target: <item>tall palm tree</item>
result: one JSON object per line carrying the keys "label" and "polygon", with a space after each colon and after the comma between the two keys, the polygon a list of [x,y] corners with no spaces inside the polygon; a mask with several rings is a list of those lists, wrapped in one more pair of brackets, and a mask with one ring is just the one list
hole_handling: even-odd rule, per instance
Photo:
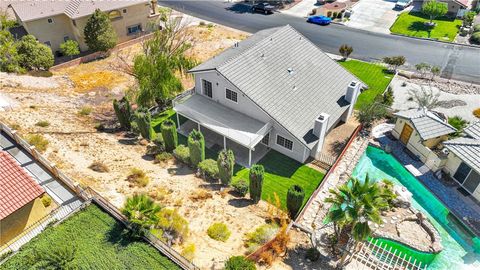
{"label": "tall palm tree", "polygon": [[127,198],[122,213],[127,217],[130,222],[132,226],[133,233],[138,236],[142,234],[145,229],[147,230],[151,228],[158,220],[157,214],[162,208],[151,199],[151,198],[144,194],[136,194],[131,197]]}

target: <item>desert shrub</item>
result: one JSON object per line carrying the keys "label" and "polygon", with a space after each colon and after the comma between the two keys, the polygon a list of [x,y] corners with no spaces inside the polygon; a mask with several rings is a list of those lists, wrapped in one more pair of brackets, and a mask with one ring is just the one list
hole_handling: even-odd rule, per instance
{"label": "desert shrub", "polygon": [[178,243],[182,243],[188,235],[189,231],[189,225],[186,219],[181,216],[176,209],[163,208],[157,215],[158,221],[155,227],[155,234],[162,239],[170,242],[171,241]]}
{"label": "desert shrub", "polygon": [[292,185],[288,190],[286,204],[287,202],[287,207],[289,214],[292,219],[295,218],[303,203],[304,197],[305,199],[305,194],[304,190],[301,186],[297,185]]}
{"label": "desert shrub", "polygon": [[473,31],[474,33],[479,32],[480,32],[480,24],[477,24],[473,26]]}
{"label": "desert shrub", "polygon": [[204,189],[196,189],[189,197],[192,201],[197,202],[197,201],[201,201],[213,198],[213,195],[208,191]]}
{"label": "desert shrub", "polygon": [[259,256],[259,262],[260,262],[269,266],[271,266],[272,265],[275,258],[273,253],[274,252],[270,250],[266,250],[262,252],[261,252]]}
{"label": "desert shrub", "polygon": [[190,154],[190,158],[191,164],[195,167],[197,167],[199,163],[203,161],[205,158],[205,143],[203,134],[200,131],[194,130],[189,134],[187,141]]}
{"label": "desert shrub", "polygon": [[47,148],[49,143],[48,140],[41,135],[39,134],[32,134],[27,137],[27,142],[31,145],[35,147],[38,151],[42,152],[46,151]]}
{"label": "desert shrub", "polygon": [[154,133],[152,128],[151,125],[151,115],[147,108],[139,108],[134,114],[134,118],[136,123],[137,123],[138,128],[141,135],[144,139],[150,140],[153,138],[152,133]]}
{"label": "desert shrub", "polygon": [[41,127],[46,127],[50,126],[50,123],[48,121],[44,120],[40,121],[39,121],[34,125]]}
{"label": "desert shrub", "polygon": [[382,103],[388,106],[392,106],[394,101],[394,96],[393,89],[389,86],[388,88],[383,95]]}
{"label": "desert shrub", "polygon": [[173,155],[170,153],[166,152],[162,152],[162,153],[156,155],[155,158],[154,162],[157,163],[164,163],[172,159]]}
{"label": "desert shrub", "polygon": [[178,143],[178,137],[175,123],[170,119],[168,119],[161,123],[161,132],[164,142],[166,151],[171,152],[177,147]]}
{"label": "desert shrub", "polygon": [[248,183],[247,181],[243,179],[238,179],[240,180],[234,181],[232,184],[232,188],[233,186],[234,191],[243,197],[248,193]]}
{"label": "desert shrub", "polygon": [[200,21],[199,24],[201,26],[206,26],[206,22],[202,21]]}
{"label": "desert shrub", "polygon": [[475,117],[480,118],[480,108],[475,109],[473,112],[472,112]]}
{"label": "desert shrub", "polygon": [[161,202],[170,200],[169,199],[169,195],[173,193],[173,190],[165,188],[166,187],[156,187],[147,194],[153,199]]}
{"label": "desert shrub", "polygon": [[470,42],[476,44],[480,44],[480,31],[476,31],[478,32],[475,32],[471,35],[470,40]]}
{"label": "desert shrub", "polygon": [[124,97],[119,101],[115,99],[113,101],[113,107],[117,118],[120,124],[121,128],[129,130],[131,129],[131,125],[132,111],[130,104],[127,98],[125,97]]}
{"label": "desert shrub", "polygon": [[266,243],[272,239],[274,237],[278,230],[278,226],[274,223],[270,224],[265,224],[257,228],[252,232],[246,234],[245,241],[245,246],[250,250],[254,250],[258,247]]}
{"label": "desert shrub", "polygon": [[206,159],[198,164],[198,168],[201,174],[202,175],[207,179],[217,179],[218,177],[218,172],[219,174],[217,163],[212,159]]}
{"label": "desert shrub", "polygon": [[231,233],[225,223],[214,223],[207,229],[207,233],[209,237],[215,240],[224,242],[227,241],[231,234]]}
{"label": "desert shrub", "polygon": [[247,259],[246,257],[242,256],[232,256],[226,261],[225,266],[225,270],[256,270],[256,268],[255,263]]}
{"label": "desert shrub", "polygon": [[217,159],[217,163],[219,175],[220,181],[221,179],[222,184],[227,185],[231,183],[233,175],[233,171],[235,163],[235,161],[234,154],[232,150],[222,150],[219,154]]}
{"label": "desert shrub", "polygon": [[174,151],[173,152],[173,156],[177,159],[186,164],[190,164],[190,157],[189,148],[183,145],[178,145]]}
{"label": "desert shrub", "polygon": [[454,135],[458,136],[468,124],[469,122],[461,117],[459,116],[455,116],[453,117],[449,117],[448,119],[448,123],[456,129],[457,129],[457,131]]}
{"label": "desert shrub", "polygon": [[317,261],[320,257],[320,253],[316,248],[312,247],[313,248],[309,248],[306,253],[305,258],[311,261]]}
{"label": "desert shrub", "polygon": [[185,258],[190,261],[194,261],[193,260],[195,256],[195,251],[196,249],[195,244],[192,243],[187,245],[182,249],[181,255]]}
{"label": "desert shrub", "polygon": [[84,106],[79,110],[78,114],[82,116],[86,116],[90,115],[93,109],[91,108],[93,107],[88,106]]}
{"label": "desert shrub", "polygon": [[254,164],[251,168],[249,174],[249,178],[250,182],[249,186],[250,194],[250,198],[256,203],[260,202],[262,191],[263,185],[264,171],[265,173],[264,168],[262,165]]}
{"label": "desert shrub", "polygon": [[94,161],[88,168],[94,171],[104,173],[109,171],[109,168],[103,163],[99,161]]}
{"label": "desert shrub", "polygon": [[126,180],[136,186],[143,187],[147,186],[150,180],[149,178],[144,171],[138,168],[132,168],[130,171],[129,175],[128,175]]}
{"label": "desert shrub", "polygon": [[48,207],[50,206],[52,202],[52,198],[48,195],[46,194],[42,196],[41,201],[44,207]]}

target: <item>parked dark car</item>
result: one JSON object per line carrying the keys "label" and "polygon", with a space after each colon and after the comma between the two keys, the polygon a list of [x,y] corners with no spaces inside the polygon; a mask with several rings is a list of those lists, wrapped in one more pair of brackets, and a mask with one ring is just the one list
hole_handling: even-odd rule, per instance
{"label": "parked dark car", "polygon": [[268,3],[259,3],[252,6],[252,11],[254,12],[258,12],[266,14],[272,14],[275,8],[275,7],[271,5]]}
{"label": "parked dark car", "polygon": [[320,25],[329,25],[331,23],[332,19],[328,17],[324,16],[310,16],[309,18],[308,16],[307,22]]}

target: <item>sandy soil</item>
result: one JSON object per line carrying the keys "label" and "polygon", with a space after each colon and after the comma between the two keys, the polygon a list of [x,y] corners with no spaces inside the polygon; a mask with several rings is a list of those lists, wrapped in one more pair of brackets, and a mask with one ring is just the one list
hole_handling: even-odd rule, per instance
{"label": "sandy soil", "polygon": [[[164,207],[175,207],[189,221],[191,234],[184,242],[196,244],[195,264],[203,269],[222,268],[225,260],[232,255],[244,254],[246,250],[243,244],[244,234],[265,223],[267,215],[267,204],[251,205],[248,201],[219,190],[219,186],[195,177],[190,169],[172,161],[165,164],[154,164],[151,158],[145,155],[146,147],[137,141],[123,137],[123,133],[99,133],[94,127],[96,123],[113,119],[111,104],[112,98],[121,97],[126,89],[134,83],[133,78],[111,68],[115,63],[117,55],[113,55],[109,58],[58,71],[51,78],[5,75],[0,76],[1,94],[14,102],[12,108],[0,114],[0,120],[18,129],[21,135],[40,133],[50,142],[45,155],[57,165],[68,176],[83,185],[92,187],[118,207],[122,206],[127,196],[137,192],[144,192],[157,195],[157,199]],[[203,26],[190,29],[199,38],[189,53],[202,61],[230,46],[235,42],[245,38],[246,34],[218,26],[212,27]],[[225,243],[210,239],[205,231],[213,222],[225,222],[233,234]],[[133,167],[139,168],[146,172],[151,180],[146,187],[133,187],[125,180]],[[108,167],[109,171],[105,173],[96,172],[88,168],[94,161],[100,161]],[[92,107],[92,114],[83,117],[77,112],[85,106]],[[200,199],[191,198],[200,192],[210,193],[212,198]],[[130,53],[141,50],[138,44],[118,53]],[[51,124],[47,127],[35,126],[38,121],[47,121]],[[176,247],[180,252],[182,247]]]}

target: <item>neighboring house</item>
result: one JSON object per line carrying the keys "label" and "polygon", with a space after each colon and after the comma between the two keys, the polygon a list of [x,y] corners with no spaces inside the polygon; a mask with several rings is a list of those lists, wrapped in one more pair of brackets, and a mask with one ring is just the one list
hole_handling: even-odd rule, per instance
{"label": "neighboring house", "polygon": [[187,95],[183,95],[174,101],[174,108],[179,115],[195,122],[194,128],[216,134],[218,145],[225,148],[233,148],[238,162],[242,151],[248,157],[242,165],[249,166],[260,158],[271,148],[301,162],[310,157],[317,157],[322,149],[325,137],[329,131],[341,121],[346,121],[352,114],[353,108],[363,83],[357,78],[329,57],[311,42],[289,25],[260,31],[216,56],[189,71],[195,78],[195,88]]}
{"label": "neighboring house", "polygon": [[436,171],[443,166],[444,166],[447,160],[446,155],[442,154],[442,148],[441,143],[448,140],[448,135],[457,132],[455,128],[448,124],[447,120],[442,114],[424,109],[413,109],[411,110],[401,111],[394,114],[397,117],[394,129],[391,132],[393,136],[401,141],[407,148],[409,150],[433,171]]}
{"label": "neighboring house", "polygon": [[45,192],[41,186],[6,152],[0,150],[0,246],[6,243],[16,236],[29,226],[34,223],[47,214],[44,206],[40,198]]}
{"label": "neighboring house", "polygon": [[462,17],[466,11],[470,10],[472,6],[472,0],[438,0],[438,2],[442,2],[447,4],[448,8],[448,12],[447,14],[448,16],[457,17]]}
{"label": "neighboring house", "polygon": [[60,44],[70,39],[75,40],[79,43],[81,51],[84,51],[88,49],[83,37],[83,31],[88,19],[95,10],[99,9],[107,13],[117,34],[119,43],[135,37],[147,28],[147,24],[150,18],[156,16],[156,1],[140,0],[109,0],[105,1],[95,0],[59,0],[39,1],[27,0],[25,1],[13,1],[10,5],[18,21],[29,34],[33,35],[41,42],[50,46],[54,52],[59,50]]}
{"label": "neighboring house", "polygon": [[450,152],[444,170],[446,172],[466,190],[471,194],[480,202],[480,121],[478,121],[465,128],[464,132],[467,136],[447,141],[443,143]]}

